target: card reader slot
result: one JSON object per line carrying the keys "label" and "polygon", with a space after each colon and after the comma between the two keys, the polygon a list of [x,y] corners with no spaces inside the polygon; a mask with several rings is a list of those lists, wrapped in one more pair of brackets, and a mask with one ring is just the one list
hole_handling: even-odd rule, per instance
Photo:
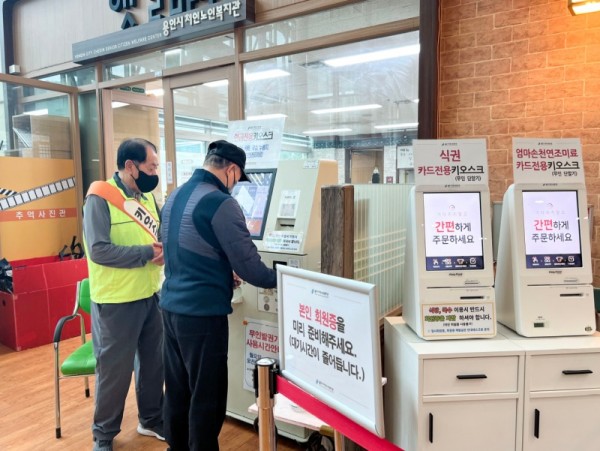
{"label": "card reader slot", "polygon": [[583,293],[562,293],[561,292],[560,297],[582,297],[583,295]]}
{"label": "card reader slot", "polygon": [[479,296],[460,296],[460,299],[463,300],[483,300],[484,298],[485,297],[481,295]]}

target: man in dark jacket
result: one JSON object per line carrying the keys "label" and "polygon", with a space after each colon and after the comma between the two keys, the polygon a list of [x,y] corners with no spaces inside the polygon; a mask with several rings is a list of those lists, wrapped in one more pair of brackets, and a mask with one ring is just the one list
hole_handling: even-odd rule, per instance
{"label": "man in dark jacket", "polygon": [[210,143],[202,169],[196,170],[188,181],[172,193],[162,211],[161,233],[165,260],[165,279],[161,293],[160,307],[163,311],[164,335],[165,391],[164,423],[165,437],[172,450],[219,450],[218,436],[225,418],[227,393],[228,314],[232,312],[231,301],[234,287],[240,284],[240,278],[258,287],[276,288],[276,272],[263,263],[251,238],[240,206],[230,193],[237,182],[247,180],[244,172],[246,156],[242,149],[224,140]]}

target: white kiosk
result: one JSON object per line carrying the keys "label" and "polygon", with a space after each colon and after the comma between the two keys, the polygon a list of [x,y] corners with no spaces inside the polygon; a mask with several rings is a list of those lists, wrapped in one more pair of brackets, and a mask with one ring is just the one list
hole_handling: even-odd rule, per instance
{"label": "white kiosk", "polygon": [[589,230],[586,192],[580,141],[576,139],[555,139],[513,138],[513,160],[514,182],[504,195],[498,253],[496,288],[498,320],[521,335],[528,337],[582,335],[592,335],[595,330],[595,322]]}
{"label": "white kiosk", "polygon": [[[246,171],[251,183],[239,183],[232,194],[242,206],[250,232],[265,264],[274,268],[278,264],[321,272],[321,187],[338,183],[337,162],[332,160],[281,160],[276,169],[250,169]],[[278,331],[278,297],[276,289],[259,289],[245,282],[234,294],[233,311],[229,318],[230,333],[229,346],[229,390],[227,408],[227,415],[252,423],[257,416],[248,412],[248,408],[256,401],[253,385],[252,374],[256,361],[265,357],[278,359],[280,346]],[[279,422],[276,427],[281,434],[300,441],[306,441],[311,431],[304,428]]]}
{"label": "white kiosk", "polygon": [[408,228],[403,293],[403,316],[407,324],[422,338],[427,340],[481,338],[494,337],[496,333],[491,232],[490,203],[488,184],[486,147],[483,139],[466,140],[414,140],[415,185],[410,194]]}

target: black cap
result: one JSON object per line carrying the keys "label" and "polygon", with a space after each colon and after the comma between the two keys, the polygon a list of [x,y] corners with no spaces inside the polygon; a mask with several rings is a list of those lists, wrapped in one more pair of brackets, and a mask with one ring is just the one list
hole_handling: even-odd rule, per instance
{"label": "black cap", "polygon": [[237,146],[225,140],[218,140],[210,143],[208,148],[207,157],[211,155],[217,155],[237,165],[241,170],[241,176],[240,181],[249,181],[244,171],[246,160],[246,155],[244,150]]}

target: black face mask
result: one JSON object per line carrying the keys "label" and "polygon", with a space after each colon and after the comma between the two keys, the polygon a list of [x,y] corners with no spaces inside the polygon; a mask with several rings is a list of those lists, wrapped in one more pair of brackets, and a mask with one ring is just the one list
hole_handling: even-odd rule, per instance
{"label": "black face mask", "polygon": [[146,193],[150,192],[155,189],[159,182],[159,175],[149,175],[143,171],[136,164],[136,168],[138,169],[138,178],[134,180],[138,188],[141,192]]}

